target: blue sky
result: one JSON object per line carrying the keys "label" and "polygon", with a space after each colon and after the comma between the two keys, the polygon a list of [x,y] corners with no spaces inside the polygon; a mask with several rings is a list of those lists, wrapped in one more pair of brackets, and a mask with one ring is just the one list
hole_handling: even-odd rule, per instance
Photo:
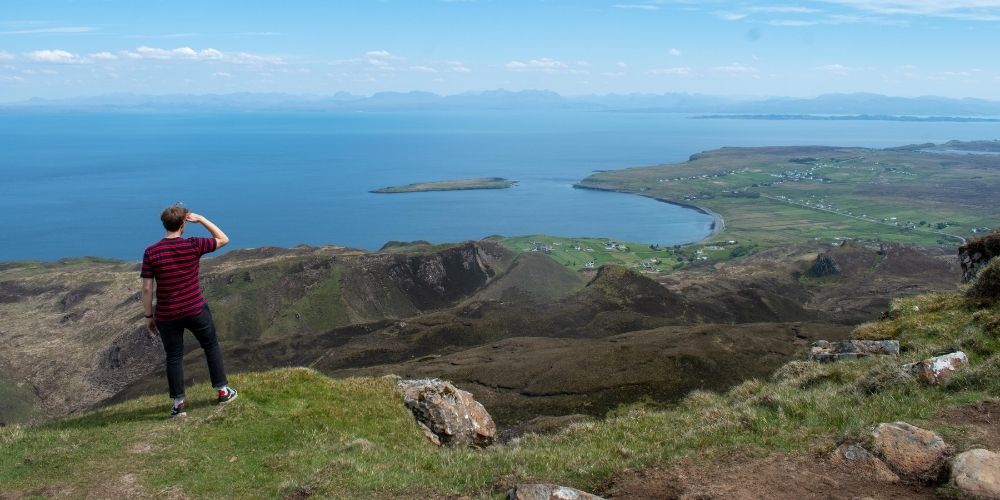
{"label": "blue sky", "polygon": [[0,101],[130,92],[156,94],[181,93],[274,92],[321,94],[422,90],[445,94],[491,89],[550,89],[566,95],[641,92],[680,92],[748,96],[811,96],[832,92],[874,92],[902,96],[935,95],[1000,99],[1000,0],[839,0],[787,2],[663,0],[421,0],[239,1],[3,0],[0,4]]}

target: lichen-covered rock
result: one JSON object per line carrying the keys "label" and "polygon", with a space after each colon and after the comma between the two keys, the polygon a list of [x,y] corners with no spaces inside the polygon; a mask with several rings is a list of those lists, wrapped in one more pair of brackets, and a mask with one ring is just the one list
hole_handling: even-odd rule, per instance
{"label": "lichen-covered rock", "polygon": [[459,389],[449,382],[435,379],[423,379],[421,380],[400,380],[398,384],[403,393],[404,402],[421,424],[432,434],[437,437],[437,442],[428,434],[429,439],[436,444],[455,447],[462,446],[484,447],[492,444],[496,436],[496,425],[484,406],[474,399],[471,393]]}
{"label": "lichen-covered rock", "polygon": [[923,360],[919,362],[903,365],[903,369],[923,381],[930,384],[935,385],[945,384],[955,372],[969,363],[967,355],[961,351],[951,353]]}
{"label": "lichen-covered rock", "polygon": [[899,356],[899,342],[895,340],[847,340],[832,342],[821,340],[813,343],[809,353],[809,359],[822,362],[838,361],[876,355]]}
{"label": "lichen-covered rock", "polygon": [[835,464],[840,465],[850,470],[855,474],[866,479],[894,483],[900,480],[899,476],[893,472],[886,463],[861,446],[849,444],[844,444],[837,448],[830,459]]}
{"label": "lichen-covered rock", "polygon": [[951,469],[951,480],[954,485],[966,493],[983,498],[1000,499],[1000,455],[984,449],[973,449],[960,454],[953,459]]}
{"label": "lichen-covered rock", "polygon": [[551,484],[518,484],[507,493],[508,500],[604,500],[603,498],[595,495],[578,490],[573,488]]}
{"label": "lichen-covered rock", "polygon": [[916,427],[905,422],[881,423],[873,433],[875,450],[895,472],[903,476],[928,482],[935,482],[942,480],[952,448],[936,433]]}

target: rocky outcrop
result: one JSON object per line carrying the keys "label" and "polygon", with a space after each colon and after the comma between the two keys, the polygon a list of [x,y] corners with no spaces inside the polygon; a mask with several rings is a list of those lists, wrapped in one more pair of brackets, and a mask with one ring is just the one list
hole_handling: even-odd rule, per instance
{"label": "rocky outcrop", "polygon": [[873,432],[875,450],[895,472],[902,476],[927,482],[936,482],[942,479],[946,470],[947,460],[953,449],[939,436],[933,432],[916,427],[905,422],[881,423]]}
{"label": "rocky outcrop", "polygon": [[895,483],[900,480],[899,476],[893,472],[886,463],[861,446],[850,444],[843,444],[835,450],[830,461],[847,469],[852,473],[870,480]]}
{"label": "rocky outcrop", "polygon": [[1000,259],[994,259],[983,269],[977,275],[967,292],[967,296],[974,298],[994,300],[1000,299]]}
{"label": "rocky outcrop", "polygon": [[398,384],[403,393],[404,402],[423,427],[430,440],[435,444],[456,447],[468,446],[477,447],[484,447],[492,444],[496,436],[496,427],[492,418],[482,405],[474,399],[471,393],[459,389],[449,382],[435,379],[423,379],[419,380],[400,380]]}
{"label": "rocky outcrop", "polygon": [[847,340],[832,342],[821,340],[813,343],[809,353],[809,360],[824,362],[838,361],[878,355],[893,356],[898,356],[900,347],[898,340]]}
{"label": "rocky outcrop", "polygon": [[951,467],[951,480],[952,484],[967,494],[982,498],[1000,499],[1000,455],[984,449],[973,449],[960,454],[953,459]]}
{"label": "rocky outcrop", "polygon": [[971,240],[959,248],[959,257],[963,273],[962,282],[969,282],[973,280],[982,269],[986,267],[989,261],[1000,254],[1000,232]]}
{"label": "rocky outcrop", "polygon": [[814,263],[810,268],[807,273],[809,276],[818,278],[822,277],[838,275],[842,271],[839,265],[832,255],[825,253],[819,255]]}
{"label": "rocky outcrop", "polygon": [[923,360],[919,362],[903,365],[903,370],[910,373],[919,379],[929,384],[936,385],[941,385],[946,383],[956,371],[969,363],[967,355],[961,351],[955,352]]}
{"label": "rocky outcrop", "polygon": [[519,484],[507,492],[507,500],[603,500],[603,498],[595,495],[578,490],[573,488],[551,484]]}

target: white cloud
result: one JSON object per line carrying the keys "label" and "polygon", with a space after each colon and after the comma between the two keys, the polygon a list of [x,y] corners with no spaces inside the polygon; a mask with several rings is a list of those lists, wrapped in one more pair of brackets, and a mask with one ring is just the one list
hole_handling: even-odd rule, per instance
{"label": "white cloud", "polygon": [[27,53],[26,57],[32,61],[48,63],[69,64],[77,64],[87,62],[85,59],[76,54],[64,50],[56,49],[51,50],[40,50]]}
{"label": "white cloud", "polygon": [[18,83],[26,81],[23,77],[19,76],[0,76],[0,81],[7,82],[16,82]]}
{"label": "white cloud", "polygon": [[680,56],[683,54],[682,53],[679,49],[675,48],[671,48],[668,50],[668,54],[672,56]]}
{"label": "white cloud", "polygon": [[4,51],[0,51],[0,61],[7,60],[11,60],[16,59],[14,55],[8,52]]}
{"label": "white cloud", "polygon": [[11,35],[34,34],[59,33],[66,34],[91,32],[96,30],[95,28],[78,26],[79,27],[57,27],[43,28],[25,29],[9,31],[4,31],[0,32],[0,35]]}
{"label": "white cloud", "polygon": [[649,4],[615,4],[614,6],[615,8],[626,9],[649,10],[658,10],[660,6]]}
{"label": "white cloud", "polygon": [[204,49],[199,51],[195,50],[190,47],[182,47],[171,49],[165,49],[146,46],[141,46],[132,51],[125,51],[124,56],[134,59],[154,59],[158,60],[187,59],[191,60],[206,59],[214,60],[223,58],[222,52],[212,48]]}
{"label": "white cloud", "polygon": [[625,68],[628,66],[627,63],[620,61],[615,64],[615,65],[620,68]]}
{"label": "white cloud", "polygon": [[603,72],[602,74],[603,76],[615,78],[624,76],[627,73],[623,72]]}
{"label": "white cloud", "polygon": [[936,0],[820,0],[827,3],[850,7],[867,12],[885,15],[905,15],[952,18],[964,20],[987,21],[1000,21],[1000,0],[950,0],[946,1]]}
{"label": "white cloud", "polygon": [[463,62],[459,61],[448,61],[446,63],[449,68],[449,71],[461,73],[470,73],[471,71]]}
{"label": "white cloud", "polygon": [[689,76],[692,72],[692,68],[688,67],[673,67],[671,68],[659,68],[650,70],[648,73],[652,75],[663,75],[684,76]]}
{"label": "white cloud", "polygon": [[521,72],[537,72],[552,73],[568,69],[568,65],[563,62],[546,58],[533,59],[526,62],[520,61],[511,61],[506,64],[506,68],[510,71]]}
{"label": "white cloud", "polygon": [[780,19],[778,20],[773,20],[769,21],[769,25],[777,27],[801,27],[814,26],[820,23],[817,21],[804,20],[784,19]]}
{"label": "white cloud", "polygon": [[746,65],[739,63],[733,63],[731,64],[713,67],[712,70],[717,73],[733,76],[748,76],[757,77],[759,74],[759,70],[755,67]]}
{"label": "white cloud", "polygon": [[438,71],[434,68],[426,66],[417,65],[415,66],[411,66],[408,68],[412,71],[422,73],[437,73]]}
{"label": "white cloud", "polygon": [[[219,61],[240,64],[262,65],[267,64],[286,64],[281,57],[269,55],[261,55],[242,52],[229,53],[212,48],[196,50],[188,46],[168,49],[146,46],[140,46],[133,50],[119,52],[124,57],[135,60],[176,60],[199,61]],[[92,55],[95,59],[100,59],[97,55],[104,54],[103,59],[111,59],[106,56],[113,55],[105,52]]]}
{"label": "white cloud", "polygon": [[103,52],[93,53],[88,56],[90,59],[103,61],[114,60],[118,59],[118,56],[106,51],[101,51]]}
{"label": "white cloud", "polygon": [[376,59],[393,59],[395,58],[392,54],[387,51],[383,50],[377,50],[373,51],[369,51],[365,53],[365,57]]}
{"label": "white cloud", "polygon": [[215,72],[210,76],[217,78],[225,78],[227,79],[232,77],[232,74],[231,74],[227,72]]}
{"label": "white cloud", "polygon": [[851,72],[851,68],[840,64],[830,64],[817,67],[818,70],[831,74],[841,76],[846,76]]}
{"label": "white cloud", "polygon": [[720,11],[715,14],[721,18],[728,21],[738,21],[748,17],[748,13],[738,12]]}

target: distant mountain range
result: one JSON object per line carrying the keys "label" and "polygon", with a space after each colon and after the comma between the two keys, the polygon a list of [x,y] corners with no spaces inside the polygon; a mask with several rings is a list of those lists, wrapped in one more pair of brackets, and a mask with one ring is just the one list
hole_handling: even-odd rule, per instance
{"label": "distant mountain range", "polygon": [[827,94],[812,98],[741,98],[679,93],[649,94],[618,94],[567,96],[544,90],[529,90],[519,91],[492,90],[443,95],[426,92],[384,92],[363,96],[342,92],[331,95],[302,95],[275,93],[190,94],[146,95],[124,93],[50,100],[38,98],[0,105],[0,110],[159,111],[392,111],[427,110],[521,110],[572,109],[598,111],[806,115],[1000,116],[1000,102],[973,98],[951,98],[932,96],[908,98],[866,93]]}

